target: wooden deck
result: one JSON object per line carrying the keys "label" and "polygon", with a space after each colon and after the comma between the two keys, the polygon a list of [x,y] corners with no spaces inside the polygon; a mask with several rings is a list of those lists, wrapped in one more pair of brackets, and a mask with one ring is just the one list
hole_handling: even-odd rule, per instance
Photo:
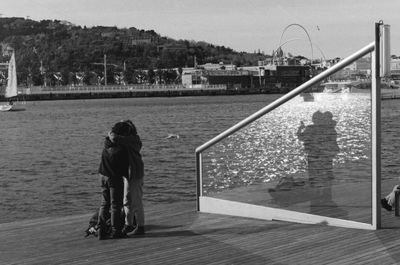
{"label": "wooden deck", "polygon": [[84,238],[84,230],[87,226],[90,215],[69,216],[57,218],[48,218],[0,224],[0,264],[158,264],[341,264],[400,264],[400,217],[394,217],[394,212],[383,211],[383,225],[385,229],[374,231],[338,228],[321,225],[312,225],[296,224],[277,221],[265,221],[196,212],[194,202],[186,202],[146,207],[147,221],[147,234],[142,237],[100,241],[93,237]]}

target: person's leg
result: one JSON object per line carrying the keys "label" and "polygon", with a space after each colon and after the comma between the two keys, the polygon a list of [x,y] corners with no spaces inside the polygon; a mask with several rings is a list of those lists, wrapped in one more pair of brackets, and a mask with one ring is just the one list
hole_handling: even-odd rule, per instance
{"label": "person's leg", "polygon": [[130,188],[132,204],[132,210],[134,214],[134,216],[136,220],[136,229],[135,229],[133,234],[143,234],[144,232],[144,228],[145,220],[143,203],[142,199],[143,195],[143,178],[139,179],[134,179],[130,181]]}
{"label": "person's leg", "polygon": [[112,235],[117,237],[121,235],[122,228],[121,223],[121,211],[123,204],[123,197],[124,187],[123,180],[121,179],[112,179],[111,182],[110,186],[111,206],[111,217]]}
{"label": "person's leg", "polygon": [[317,185],[318,180],[320,176],[319,177],[320,173],[319,159],[317,156],[308,154],[307,161],[308,180],[308,184],[311,186],[313,186]]}
{"label": "person's leg", "polygon": [[125,216],[125,226],[132,227],[133,227],[133,216],[132,205],[131,186],[128,180],[124,176],[123,181],[124,179],[124,196],[123,201]]}
{"label": "person's leg", "polygon": [[106,222],[108,218],[110,206],[110,192],[108,180],[108,177],[101,175],[100,178],[102,194],[101,205],[99,211],[98,221],[99,235],[99,239],[103,239],[105,235],[106,231]]}

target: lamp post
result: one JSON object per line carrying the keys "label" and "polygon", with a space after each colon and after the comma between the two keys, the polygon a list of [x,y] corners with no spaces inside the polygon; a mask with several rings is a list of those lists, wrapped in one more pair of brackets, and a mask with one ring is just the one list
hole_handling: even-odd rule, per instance
{"label": "lamp post", "polygon": [[104,54],[104,76],[105,86],[107,86],[107,73],[106,58],[106,54]]}

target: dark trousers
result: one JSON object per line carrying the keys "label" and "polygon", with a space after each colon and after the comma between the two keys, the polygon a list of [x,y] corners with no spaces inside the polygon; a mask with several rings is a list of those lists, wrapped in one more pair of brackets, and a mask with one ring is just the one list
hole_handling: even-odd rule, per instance
{"label": "dark trousers", "polygon": [[111,206],[111,227],[113,233],[121,231],[123,224],[121,221],[121,212],[123,204],[124,187],[123,178],[111,178],[100,174],[101,187],[102,191],[102,198],[101,205],[99,213],[99,219],[98,224],[103,227],[105,227],[107,219]]}

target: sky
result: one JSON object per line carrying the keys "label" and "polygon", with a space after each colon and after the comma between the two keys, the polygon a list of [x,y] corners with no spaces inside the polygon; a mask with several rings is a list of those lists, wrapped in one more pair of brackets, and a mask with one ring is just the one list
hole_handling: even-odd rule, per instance
{"label": "sky", "polygon": [[381,20],[391,28],[391,54],[400,55],[400,0],[236,0],[99,0],[2,0],[0,10],[1,17],[24,17],[39,21],[45,19],[56,20],[66,20],[76,25],[91,27],[96,26],[116,26],[120,28],[134,27],[138,29],[153,30],[162,36],[178,39],[201,41],[232,48],[237,51],[253,52],[260,51],[270,54],[281,45],[283,50],[294,55],[302,55],[309,58],[325,58],[346,57],[374,41],[374,25]]}

